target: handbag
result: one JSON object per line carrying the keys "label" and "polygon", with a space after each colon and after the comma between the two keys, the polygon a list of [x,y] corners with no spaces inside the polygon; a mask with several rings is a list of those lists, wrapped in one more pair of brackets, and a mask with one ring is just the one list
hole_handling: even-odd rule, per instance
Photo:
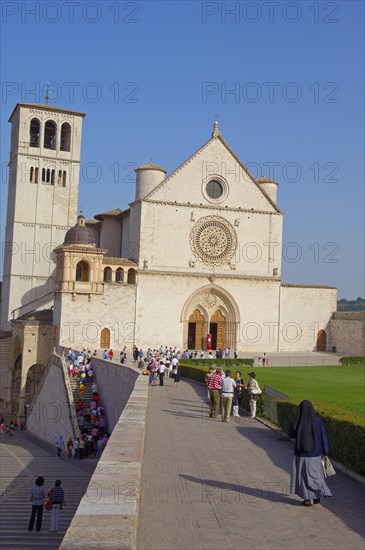
{"label": "handbag", "polygon": [[49,500],[47,500],[44,505],[44,509],[50,511],[52,508],[52,502]]}
{"label": "handbag", "polygon": [[251,393],[255,395],[259,395],[263,392],[262,391],[259,387],[254,387],[251,389]]}
{"label": "handbag", "polygon": [[328,456],[324,456],[321,460],[322,460],[322,462],[324,474],[325,477],[330,477],[336,474],[336,472]]}

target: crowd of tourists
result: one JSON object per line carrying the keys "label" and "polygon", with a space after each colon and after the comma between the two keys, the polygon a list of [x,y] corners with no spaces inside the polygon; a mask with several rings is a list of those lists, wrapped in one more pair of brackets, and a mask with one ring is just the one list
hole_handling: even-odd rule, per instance
{"label": "crowd of tourists", "polygon": [[[78,388],[79,398],[75,405],[80,435],[79,437],[69,437],[66,443],[61,435],[56,442],[57,455],[60,459],[64,451],[67,459],[82,459],[92,457],[100,458],[101,455],[108,441],[109,435],[107,429],[107,423],[106,414],[94,375],[94,371],[91,365],[91,358],[96,355],[96,351],[93,353],[89,350],[84,349],[78,353],[69,348],[67,354],[67,358],[69,366],[69,376],[73,378]],[[91,391],[91,398],[88,403],[85,398],[85,393],[87,385]]]}
{"label": "crowd of tourists", "polygon": [[243,391],[246,387],[249,395],[250,407],[250,418],[255,418],[256,414],[256,406],[259,396],[262,392],[256,379],[256,374],[253,372],[248,373],[249,379],[246,386],[240,371],[236,372],[235,378],[232,378],[232,372],[228,368],[224,373],[220,366],[214,370],[211,366],[205,377],[205,383],[207,387],[209,408],[209,417],[214,418],[218,418],[220,406],[221,408],[221,418],[222,422],[230,422],[231,412],[235,418],[240,416],[240,408],[243,395]]}

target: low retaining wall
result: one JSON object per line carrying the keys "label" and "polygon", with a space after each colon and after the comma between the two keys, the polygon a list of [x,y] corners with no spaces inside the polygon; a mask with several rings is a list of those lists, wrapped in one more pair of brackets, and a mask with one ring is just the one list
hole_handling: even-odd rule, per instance
{"label": "low retaining wall", "polygon": [[56,354],[52,355],[39,391],[33,403],[27,418],[27,430],[39,437],[53,444],[61,434],[66,442],[69,437],[79,436],[79,434],[73,402],[71,408],[67,392],[65,374],[61,357]]}
{"label": "low retaining wall", "polygon": [[[113,430],[108,444],[98,464],[89,484],[88,489],[81,502],[61,545],[60,550],[125,549],[136,550],[136,539],[144,442],[146,417],[148,398],[148,377],[140,376],[136,369],[114,365],[115,368],[133,370],[137,376],[133,390],[125,407]],[[101,386],[99,387],[105,403],[107,397]],[[113,363],[102,362],[109,368],[113,368]],[[95,359],[94,364],[100,361]]]}
{"label": "low retaining wall", "polygon": [[126,406],[129,400],[128,408],[131,415],[133,415],[133,405],[130,399],[136,380],[141,372],[135,368],[126,366],[113,362],[93,357],[92,360],[92,366],[94,369],[96,380],[107,416],[108,426],[109,432],[112,432]]}

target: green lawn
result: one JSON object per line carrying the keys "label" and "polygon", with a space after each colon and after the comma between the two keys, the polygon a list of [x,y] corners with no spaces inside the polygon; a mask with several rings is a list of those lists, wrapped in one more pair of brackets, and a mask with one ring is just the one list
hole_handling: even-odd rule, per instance
{"label": "green lawn", "polygon": [[[365,415],[365,365],[359,366],[334,366],[312,367],[260,368],[255,370],[258,383],[263,388],[265,384],[288,395],[290,400],[299,402],[304,399],[308,399],[314,402],[331,403],[360,415]],[[244,380],[247,382],[247,375]]]}

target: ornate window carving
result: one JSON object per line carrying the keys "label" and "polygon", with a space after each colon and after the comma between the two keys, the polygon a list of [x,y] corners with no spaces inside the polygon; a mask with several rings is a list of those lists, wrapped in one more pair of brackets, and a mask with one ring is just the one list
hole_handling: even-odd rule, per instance
{"label": "ornate window carving", "polygon": [[190,234],[190,245],[193,252],[204,264],[212,266],[218,266],[228,262],[235,253],[237,245],[237,238],[236,233],[232,225],[226,219],[216,216],[208,216],[199,220],[194,226]]}

